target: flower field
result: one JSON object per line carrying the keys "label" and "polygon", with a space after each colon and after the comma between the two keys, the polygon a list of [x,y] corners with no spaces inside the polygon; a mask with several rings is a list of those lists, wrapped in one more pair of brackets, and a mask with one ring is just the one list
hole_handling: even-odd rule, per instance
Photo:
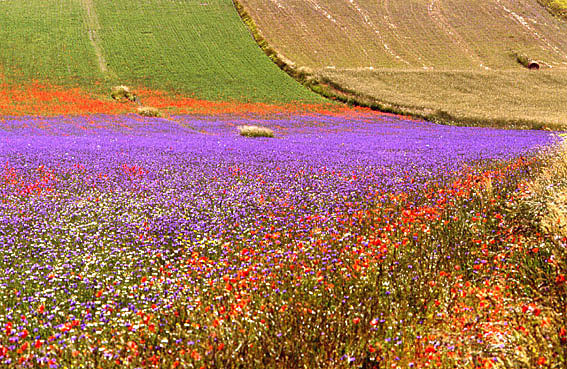
{"label": "flower field", "polygon": [[[565,297],[565,239],[540,232],[522,216],[524,200],[530,197],[528,182],[536,176],[558,138],[548,132],[441,126],[363,110],[235,115],[172,115],[166,119],[124,115],[30,117],[0,117],[0,367],[91,368],[262,368],[503,367],[561,367],[567,364]],[[236,127],[246,125],[266,126],[275,132],[275,138],[249,138],[240,136]]]}

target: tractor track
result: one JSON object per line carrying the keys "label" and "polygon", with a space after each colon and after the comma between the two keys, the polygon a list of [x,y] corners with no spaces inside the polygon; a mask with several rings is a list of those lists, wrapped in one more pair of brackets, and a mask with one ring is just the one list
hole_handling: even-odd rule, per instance
{"label": "tractor track", "polygon": [[457,48],[461,49],[467,57],[480,67],[484,67],[484,64],[482,60],[468,45],[465,39],[460,35],[443,14],[441,7],[441,0],[430,0],[427,10],[430,17],[440,30],[442,30]]}
{"label": "tractor track", "polygon": [[101,72],[104,74],[108,74],[109,72],[108,65],[104,56],[103,50],[100,44],[98,33],[101,29],[95,9],[93,0],[79,0],[85,12],[85,24],[86,22],[88,36],[97,58],[97,63]]}

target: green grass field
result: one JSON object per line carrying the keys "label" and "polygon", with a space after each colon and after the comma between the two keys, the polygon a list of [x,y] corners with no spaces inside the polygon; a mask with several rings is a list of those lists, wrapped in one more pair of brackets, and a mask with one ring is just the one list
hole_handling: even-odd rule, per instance
{"label": "green grass field", "polygon": [[252,40],[229,0],[189,1],[178,2],[159,0],[138,1],[134,0],[119,1],[95,0],[95,7],[101,27],[101,39],[102,49],[112,51],[105,54],[110,70],[118,80],[133,84],[140,84],[154,88],[164,88],[185,93],[194,93],[200,97],[213,100],[234,99],[260,101],[286,101],[299,100],[318,101],[317,97],[291,79],[270,62]]}
{"label": "green grass field", "polygon": [[257,46],[238,16],[230,0],[184,1],[151,0],[141,1],[79,0],[48,1],[42,0],[18,1],[0,1],[0,47],[3,51],[0,55],[0,61],[5,80],[19,82],[33,79],[45,80],[62,85],[76,85],[98,92],[107,91],[113,84],[124,84],[181,93],[209,100],[231,100],[273,102],[319,102],[323,99],[291,79],[268,59]]}
{"label": "green grass field", "polygon": [[19,83],[33,79],[42,80],[49,80],[57,84],[76,84],[88,86],[104,77],[97,67],[95,54],[89,42],[83,20],[83,9],[79,2],[72,0],[49,1],[39,0],[31,0],[21,1],[0,1],[0,70],[7,80]]}

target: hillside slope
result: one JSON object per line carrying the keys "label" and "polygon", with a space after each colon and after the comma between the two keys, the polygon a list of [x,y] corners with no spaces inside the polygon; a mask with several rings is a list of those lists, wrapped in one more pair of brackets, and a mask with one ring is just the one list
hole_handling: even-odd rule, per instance
{"label": "hillside slope", "polygon": [[[567,123],[567,23],[553,16],[535,0],[415,0],[403,1],[381,0],[239,0],[258,27],[262,35],[272,47],[298,67],[307,67],[321,80],[328,81],[328,88],[367,102],[373,100],[383,106],[428,116],[472,122],[498,120],[517,123],[559,125]],[[540,61],[540,71],[529,71],[516,61],[519,54]]]}
{"label": "hillside slope", "polygon": [[125,84],[180,93],[210,100],[229,100],[275,102],[321,102],[321,98],[299,84],[276,67],[258,48],[243,25],[230,0],[185,1],[149,0],[142,1],[124,0],[118,2],[109,0],[7,0],[0,3],[0,79],[11,84],[21,84],[32,80],[47,81],[56,85],[79,86],[91,91],[106,92],[113,84]]}

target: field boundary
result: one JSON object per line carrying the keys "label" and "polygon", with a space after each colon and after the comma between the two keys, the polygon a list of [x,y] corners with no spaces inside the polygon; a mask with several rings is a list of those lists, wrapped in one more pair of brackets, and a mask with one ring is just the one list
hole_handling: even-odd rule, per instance
{"label": "field boundary", "polygon": [[305,83],[311,77],[313,72],[308,68],[297,68],[295,64],[280,53],[270,45],[261,32],[254,21],[246,10],[246,9],[239,0],[232,0],[233,5],[241,19],[260,48],[277,66],[299,82],[309,87],[309,85]]}

